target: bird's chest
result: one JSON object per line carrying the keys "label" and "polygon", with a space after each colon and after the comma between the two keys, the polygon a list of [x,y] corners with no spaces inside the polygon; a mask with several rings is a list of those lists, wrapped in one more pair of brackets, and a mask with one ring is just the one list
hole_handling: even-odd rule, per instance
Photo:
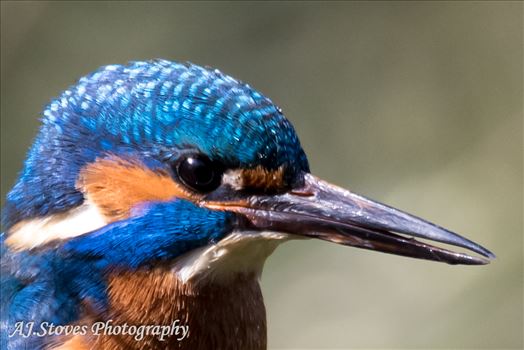
{"label": "bird's chest", "polygon": [[[63,349],[78,349],[80,344],[88,349],[266,349],[267,342],[266,317],[259,281],[264,262],[278,244],[288,239],[286,235],[271,233],[255,234],[234,232],[217,244],[200,248],[176,259],[171,265],[126,272],[120,271],[109,276],[107,285],[108,311],[93,317],[90,322],[99,321],[106,325],[111,320],[112,332],[102,332],[98,335],[72,339],[69,346]],[[160,328],[154,326],[160,326],[169,334],[162,337]],[[128,334],[131,326],[135,326],[133,334]],[[137,336],[139,326],[143,332],[142,336]],[[127,325],[127,335],[124,330],[123,325]],[[115,325],[123,326],[116,331]]]}
{"label": "bird's chest", "polygon": [[[267,340],[265,310],[257,276],[253,274],[236,274],[226,283],[182,282],[170,269],[156,268],[152,270],[136,271],[132,273],[121,273],[109,279],[109,311],[101,322],[108,330],[111,326],[112,332],[83,338],[80,343],[86,348],[105,349],[265,349]],[[127,325],[127,332],[122,328]]]}

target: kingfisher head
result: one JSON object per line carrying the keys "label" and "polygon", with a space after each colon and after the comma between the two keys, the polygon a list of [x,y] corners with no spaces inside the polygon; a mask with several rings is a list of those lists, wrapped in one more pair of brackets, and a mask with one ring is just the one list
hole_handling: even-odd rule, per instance
{"label": "kingfisher head", "polygon": [[[312,175],[306,157],[295,131],[280,109],[267,98],[246,84],[213,69],[161,60],[106,66],[81,79],[49,104],[43,112],[43,124],[33,145],[17,182],[8,195],[3,218],[7,233],[6,245],[15,251],[53,249],[66,256],[81,256],[97,262],[106,268],[126,270],[183,260],[178,271],[184,280],[204,271],[211,275],[246,269],[260,270],[265,259],[279,243],[292,238],[316,238],[350,246],[454,264],[486,264],[493,255],[488,250],[456,234],[418,218],[335,186]],[[435,241],[467,249],[480,254],[474,256],[417,241],[414,237]]]}

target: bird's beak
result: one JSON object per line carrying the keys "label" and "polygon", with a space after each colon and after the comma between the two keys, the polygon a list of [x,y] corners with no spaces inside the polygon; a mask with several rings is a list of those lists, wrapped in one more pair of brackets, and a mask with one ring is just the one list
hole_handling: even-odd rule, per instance
{"label": "bird's beak", "polygon": [[[464,264],[473,265],[486,264],[496,256],[481,246],[452,232],[409,214],[350,192],[320,179],[310,174],[305,174],[303,185],[286,193],[273,195],[256,195],[248,196],[238,201],[222,202],[218,205],[209,204],[217,209],[233,211],[245,218],[244,225],[251,229],[275,231],[316,238],[341,244],[415,258],[445,262],[451,264]],[[473,256],[460,252],[456,252],[415,240],[414,237],[430,240],[468,249],[482,256]]]}

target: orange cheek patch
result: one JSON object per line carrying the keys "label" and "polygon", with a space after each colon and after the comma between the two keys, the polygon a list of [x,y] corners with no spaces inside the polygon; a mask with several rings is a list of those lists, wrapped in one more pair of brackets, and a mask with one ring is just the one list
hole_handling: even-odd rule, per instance
{"label": "orange cheek patch", "polygon": [[266,191],[276,191],[284,189],[286,186],[284,179],[284,172],[283,167],[279,167],[278,169],[274,170],[269,170],[260,166],[258,166],[252,169],[243,169],[241,173],[242,184],[242,188],[247,189],[259,190]]}
{"label": "orange cheek patch", "polygon": [[166,171],[153,171],[139,161],[133,160],[127,160],[113,156],[107,158],[99,159],[83,168],[77,181],[77,188],[84,193],[87,199],[94,203],[106,218],[110,221],[114,221],[130,217],[130,210],[136,205],[142,202],[155,201],[166,201],[176,198],[181,198],[195,201],[199,199],[197,195],[191,193],[175,182]]}

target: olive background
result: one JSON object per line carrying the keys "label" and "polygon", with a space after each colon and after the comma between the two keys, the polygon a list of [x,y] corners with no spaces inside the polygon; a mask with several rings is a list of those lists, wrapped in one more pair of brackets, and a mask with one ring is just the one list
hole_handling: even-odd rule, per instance
{"label": "olive background", "polygon": [[270,348],[420,348],[523,348],[523,4],[519,2],[261,2],[1,2],[1,203],[21,167],[25,154],[37,131],[42,107],[77,79],[102,65],[154,58],[160,58],[209,65],[246,82],[274,100],[295,125],[314,174],[353,191],[421,216],[466,236],[493,250],[499,258],[488,266],[452,266],[388,255],[311,240],[285,243],[268,260],[261,281],[267,306]]}

